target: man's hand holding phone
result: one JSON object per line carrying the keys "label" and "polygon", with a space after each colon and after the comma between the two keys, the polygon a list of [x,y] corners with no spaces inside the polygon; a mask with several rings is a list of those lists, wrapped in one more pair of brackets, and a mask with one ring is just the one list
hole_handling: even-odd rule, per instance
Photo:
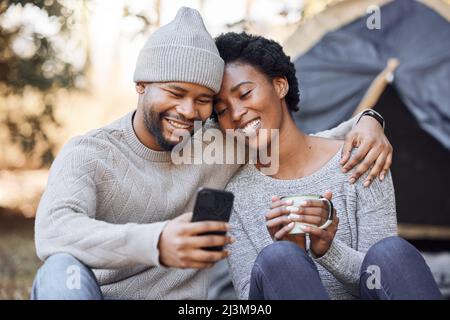
{"label": "man's hand holding phone", "polygon": [[228,250],[214,251],[202,249],[206,247],[217,247],[226,245],[235,241],[230,236],[222,235],[204,235],[204,233],[213,232],[227,232],[229,229],[229,223],[220,221],[207,221],[191,222],[192,218],[192,213],[185,213],[167,223],[160,236],[158,247],[160,254],[160,262],[163,266],[179,268],[190,268],[203,269],[212,267],[215,263],[229,255]]}

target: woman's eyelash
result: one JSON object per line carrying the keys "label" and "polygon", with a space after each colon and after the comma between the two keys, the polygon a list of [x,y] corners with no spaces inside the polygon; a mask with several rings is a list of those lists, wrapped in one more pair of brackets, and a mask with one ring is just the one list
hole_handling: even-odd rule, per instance
{"label": "woman's eyelash", "polygon": [[227,109],[226,107],[225,109],[221,109],[223,110],[217,112],[217,115],[222,115]]}
{"label": "woman's eyelash", "polygon": [[246,92],[241,95],[240,98],[244,98],[248,96],[249,92],[250,94],[252,90],[250,90]]}

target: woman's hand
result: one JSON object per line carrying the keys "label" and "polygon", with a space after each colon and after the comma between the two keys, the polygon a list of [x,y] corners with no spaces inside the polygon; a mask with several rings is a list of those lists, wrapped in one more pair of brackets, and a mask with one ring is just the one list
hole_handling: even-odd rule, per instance
{"label": "woman's hand", "polygon": [[[346,137],[341,159],[340,163],[343,167],[343,173],[351,170],[355,165],[359,164],[348,181],[353,184],[358,178],[372,167],[368,176],[363,185],[367,188],[377,176],[383,180],[392,163],[392,156],[393,148],[385,135],[383,129],[378,121],[368,116],[363,116],[355,127],[350,131]],[[358,148],[357,153],[350,158],[351,152],[354,147]]]}
{"label": "woman's hand", "polygon": [[[303,226],[302,229],[304,232],[309,233],[310,241],[310,249],[316,257],[320,257],[324,255],[328,250],[334,238],[338,228],[339,219],[334,208],[332,224],[325,229],[320,229],[316,227],[308,226]],[[331,201],[332,196],[331,192],[327,191],[324,195],[324,197]],[[323,220],[323,211],[321,214]]]}
{"label": "woman's hand", "polygon": [[288,210],[288,206],[292,206],[292,200],[288,200],[286,201],[282,200],[277,196],[272,196],[272,203],[269,211],[265,215],[266,221],[266,225],[271,236],[273,240],[277,241],[284,240],[290,241],[295,243],[303,249],[306,249],[306,240],[304,234],[289,234],[295,225],[293,221],[289,216],[292,211]]}

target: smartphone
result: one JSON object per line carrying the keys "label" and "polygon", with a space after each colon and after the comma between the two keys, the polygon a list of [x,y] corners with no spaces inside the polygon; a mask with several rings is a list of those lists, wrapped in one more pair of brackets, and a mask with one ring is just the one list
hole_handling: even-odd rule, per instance
{"label": "smartphone", "polygon": [[[229,221],[233,205],[234,197],[233,193],[226,191],[207,188],[200,188],[197,193],[196,201],[194,207],[192,222],[207,221],[220,221],[227,222]],[[202,249],[213,251],[220,251],[224,249],[221,245],[217,247],[208,247]],[[218,232],[208,232],[201,235],[208,235],[212,234],[219,235],[225,235],[226,232],[216,231]]]}

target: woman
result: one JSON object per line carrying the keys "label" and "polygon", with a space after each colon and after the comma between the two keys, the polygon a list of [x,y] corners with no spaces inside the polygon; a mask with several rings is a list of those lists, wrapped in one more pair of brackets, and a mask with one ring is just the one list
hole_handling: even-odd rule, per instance
{"label": "woman", "polygon": [[[279,144],[279,171],[269,176],[262,173],[266,165],[258,158],[255,165],[247,163],[226,188],[235,194],[235,203],[231,221],[231,233],[237,241],[230,246],[229,264],[234,285],[240,299],[348,299],[355,298],[378,299],[437,299],[441,296],[429,269],[416,249],[397,236],[395,200],[391,174],[387,173],[384,179],[374,179],[370,185],[366,180],[370,172],[354,183],[348,183],[354,171],[342,172],[339,163],[343,142],[306,135],[298,129],[291,115],[298,102],[298,90],[294,66],[278,44],[265,38],[244,34],[229,33],[216,38],[216,44],[225,63],[224,80],[214,106],[217,119],[222,130],[233,129],[246,137],[246,145],[259,150],[271,150],[273,158],[275,151],[269,134],[265,142],[260,140],[263,130],[278,130]],[[281,200],[279,196],[294,194],[320,194],[333,201],[335,212],[332,224],[324,230],[314,227],[303,228],[310,238],[309,247],[303,235],[289,235],[296,221],[322,226],[327,213],[323,201],[309,201],[300,208],[292,208],[291,203]]]}

